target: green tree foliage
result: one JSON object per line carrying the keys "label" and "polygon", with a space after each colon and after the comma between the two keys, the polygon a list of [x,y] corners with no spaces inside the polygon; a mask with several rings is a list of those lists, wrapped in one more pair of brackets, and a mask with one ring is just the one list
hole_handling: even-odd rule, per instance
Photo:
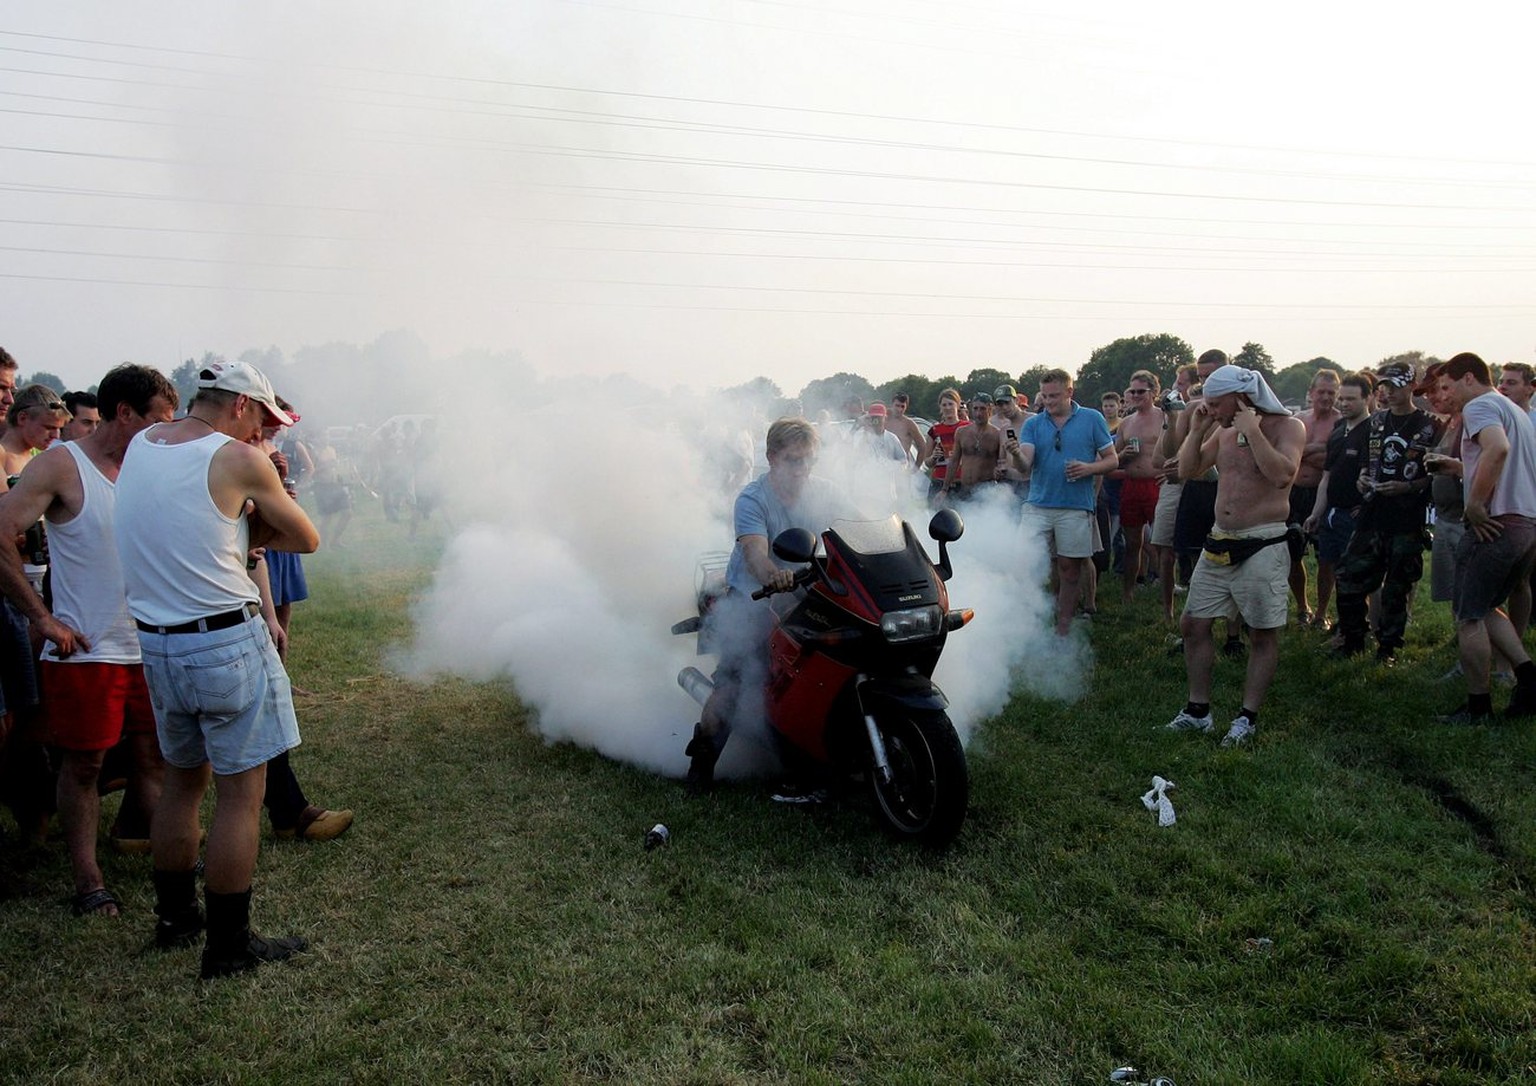
{"label": "green tree foliage", "polygon": [[17,382],[18,388],[33,384],[41,384],[53,390],[61,395],[69,390],[62,379],[53,373],[45,371],[37,371],[25,379]]}
{"label": "green tree foliage", "polygon": [[197,390],[197,376],[199,371],[210,363],[220,360],[220,356],[211,352],[205,352],[201,359],[187,359],[171,373],[170,379],[180,398],[181,410],[185,412]]}
{"label": "green tree foliage", "polygon": [[1415,350],[1391,355],[1380,360],[1372,369],[1378,373],[1383,367],[1392,364],[1407,364],[1413,366],[1416,373],[1421,374],[1426,367],[1444,360],[1432,355],[1426,355],[1423,351]]}
{"label": "green tree foliage", "polygon": [[1261,344],[1254,342],[1247,342],[1239,352],[1231,357],[1231,362],[1246,369],[1255,370],[1269,378],[1275,374],[1274,359]]}
{"label": "green tree foliage", "polygon": [[1047,371],[1058,367],[1043,364],[1039,364],[1024,370],[1013,383],[1019,392],[1023,393],[1029,397],[1032,404],[1035,400],[1038,393],[1041,378]]}
{"label": "green tree foliage", "polygon": [[799,397],[807,417],[814,419],[822,410],[831,412],[834,418],[843,417],[843,405],[852,398],[865,403],[873,399],[874,388],[867,379],[852,373],[841,372],[829,377],[812,380],[801,392]]}
{"label": "green tree foliage", "polygon": [[1285,367],[1271,377],[1266,379],[1277,396],[1285,403],[1304,403],[1313,378],[1319,369],[1330,368],[1342,375],[1346,370],[1328,358],[1319,356],[1310,360]]}
{"label": "green tree foliage", "polygon": [[999,385],[1006,384],[1018,385],[1015,378],[1005,371],[991,367],[983,367],[972,370],[960,387],[960,391],[968,399],[977,392],[985,392],[990,395]]}
{"label": "green tree foliage", "polygon": [[1075,398],[1080,403],[1096,405],[1104,391],[1121,391],[1128,385],[1131,374],[1140,369],[1146,369],[1157,375],[1163,387],[1170,387],[1177,367],[1194,361],[1194,352],[1190,345],[1180,337],[1166,333],[1121,338],[1094,350],[1088,362],[1079,369],[1075,383]]}

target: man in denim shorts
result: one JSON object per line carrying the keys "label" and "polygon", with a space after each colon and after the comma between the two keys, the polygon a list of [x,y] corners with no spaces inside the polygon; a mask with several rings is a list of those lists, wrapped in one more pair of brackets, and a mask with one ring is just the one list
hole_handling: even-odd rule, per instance
{"label": "man in denim shorts", "polygon": [[1467,703],[1440,720],[1449,723],[1489,723],[1492,718],[1490,679],[1492,651],[1497,650],[1513,663],[1516,683],[1505,717],[1536,716],[1536,670],[1509,618],[1500,607],[1514,587],[1529,578],[1536,555],[1536,430],[1526,412],[1493,389],[1490,367],[1476,354],[1462,353],[1446,362],[1442,374],[1450,380],[1450,394],[1463,410],[1459,461],[1430,457],[1430,467],[1435,471],[1460,470],[1465,483],[1464,535],[1457,548],[1452,607],[1456,625],[1459,654],[1468,693]]}
{"label": "man in denim shorts", "polygon": [[135,621],[167,776],[151,833],[160,946],[191,945],[204,925],[196,904],[194,876],[201,804],[211,776],[218,797],[208,840],[205,879],[207,940],[200,969],[204,979],[241,972],[267,961],[284,960],[305,947],[302,938],[264,940],[249,929],[249,909],[267,761],[300,743],[288,679],[260,613],[257,589],[247,574],[248,552],[263,545],[305,554],[316,550],[320,537],[304,512],[286,492],[271,460],[249,442],[268,420],[289,425],[265,376],[245,363],[212,362],[198,374],[198,391],[185,418],[147,428],[130,443],[117,484],[116,535],[130,611]]}

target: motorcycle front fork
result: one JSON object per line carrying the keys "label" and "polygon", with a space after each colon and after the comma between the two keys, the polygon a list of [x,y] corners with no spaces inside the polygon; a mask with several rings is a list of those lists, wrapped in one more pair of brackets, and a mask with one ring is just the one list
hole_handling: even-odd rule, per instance
{"label": "motorcycle front fork", "polygon": [[[864,711],[863,718],[872,753],[873,770],[882,784],[889,784],[892,778],[891,769],[888,757],[880,730],[873,714]],[[856,677],[855,696],[868,676],[861,674]],[[861,698],[859,708],[863,709]]]}

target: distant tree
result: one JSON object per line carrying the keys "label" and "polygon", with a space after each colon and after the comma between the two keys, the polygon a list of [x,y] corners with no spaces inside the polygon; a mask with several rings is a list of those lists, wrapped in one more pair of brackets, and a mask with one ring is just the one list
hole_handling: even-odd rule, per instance
{"label": "distant tree", "polygon": [[1246,369],[1255,370],[1268,377],[1275,375],[1274,359],[1261,344],[1254,342],[1247,342],[1237,354],[1231,357],[1231,362]]}
{"label": "distant tree", "polygon": [[960,388],[961,393],[968,398],[978,392],[985,392],[989,394],[998,386],[1004,384],[1016,384],[1014,378],[1007,372],[996,368],[984,367],[972,370]]}
{"label": "distant tree", "polygon": [[280,377],[277,372],[288,364],[283,353],[277,346],[273,345],[265,349],[252,348],[242,352],[238,357],[239,361],[246,363],[259,369],[275,383]]}
{"label": "distant tree", "polygon": [[1390,364],[1406,363],[1413,366],[1416,373],[1422,374],[1423,370],[1432,364],[1444,361],[1432,355],[1426,355],[1423,351],[1415,350],[1384,357],[1371,368],[1377,372],[1384,367]]}
{"label": "distant tree", "polygon": [[1171,386],[1175,370],[1178,366],[1194,361],[1194,351],[1186,341],[1168,332],[1121,338],[1093,351],[1088,362],[1079,369],[1075,383],[1077,402],[1096,406],[1104,391],[1121,391],[1128,385],[1131,374],[1140,369],[1149,370],[1158,376],[1163,387]]}
{"label": "distant tree", "polygon": [[954,384],[954,378],[934,379],[920,374],[910,374],[881,383],[874,388],[871,398],[889,405],[897,394],[904,393],[910,398],[909,414],[930,419],[936,416],[938,394],[943,388]]}
{"label": "distant tree", "polygon": [[1019,391],[1029,396],[1032,403],[1037,395],[1041,376],[1049,370],[1057,367],[1042,364],[1031,367],[1020,374],[1016,381],[1011,381]]}
{"label": "distant tree", "polygon": [[850,399],[857,399],[865,403],[873,398],[874,388],[867,379],[855,374],[841,372],[829,377],[812,380],[801,392],[799,397],[806,415],[814,421],[817,414],[824,410],[831,412],[834,417],[841,417],[841,407]]}
{"label": "distant tree", "polygon": [[181,410],[185,411],[197,390],[197,378],[198,372],[212,362],[219,361],[221,356],[211,352],[205,352],[201,359],[188,359],[175,369],[169,378],[179,394]]}
{"label": "distant tree", "polygon": [[788,411],[788,402],[777,384],[766,377],[760,376],[745,383],[721,390],[719,394],[739,411],[754,410],[771,419],[782,417]]}
{"label": "distant tree", "polygon": [[1282,401],[1288,403],[1305,402],[1307,394],[1314,376],[1320,369],[1329,368],[1342,373],[1345,368],[1327,358],[1320,356],[1304,362],[1294,364],[1281,369],[1272,378],[1266,378],[1272,389]]}
{"label": "distant tree", "polygon": [[68,388],[61,378],[54,374],[46,371],[37,371],[27,378],[17,382],[19,388],[32,384],[42,384],[52,389],[62,395]]}

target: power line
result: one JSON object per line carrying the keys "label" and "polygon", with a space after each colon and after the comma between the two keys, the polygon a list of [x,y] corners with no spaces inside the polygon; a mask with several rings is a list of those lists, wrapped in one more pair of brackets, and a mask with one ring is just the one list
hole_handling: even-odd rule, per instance
{"label": "power line", "polygon": [[[1330,157],[1483,166],[1508,166],[1536,169],[1536,162],[1522,161],[1451,158],[1443,156],[1390,154],[1220,142],[1010,125],[965,120],[918,117],[810,107],[604,89],[440,73],[318,63],[314,68],[394,78],[409,78],[674,103],[790,113],[868,121],[872,120],[1020,134],[1050,135],[1191,147]],[[0,29],[0,35],[132,50],[150,51],[260,64],[270,63],[253,56],[14,31]],[[110,82],[133,82],[103,77]],[[98,62],[103,58],[80,58]]]}

